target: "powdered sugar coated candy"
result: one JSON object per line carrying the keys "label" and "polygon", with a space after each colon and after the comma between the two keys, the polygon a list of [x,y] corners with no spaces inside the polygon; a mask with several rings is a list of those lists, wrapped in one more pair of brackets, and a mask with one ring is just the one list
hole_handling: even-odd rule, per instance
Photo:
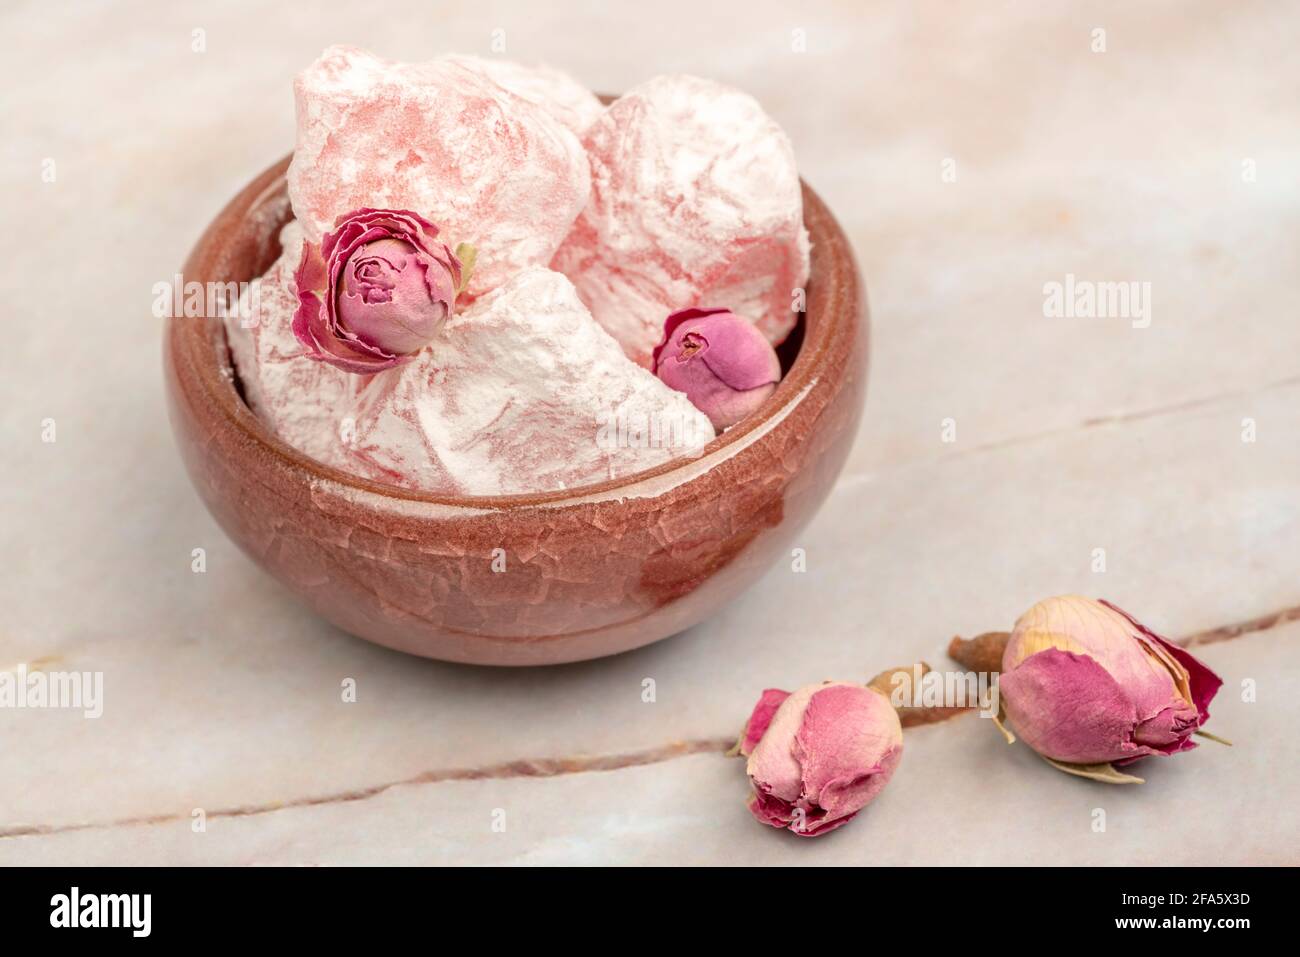
{"label": "powdered sugar coated candy", "polygon": [[288,177],[290,199],[308,239],[316,243],[341,215],[363,207],[409,209],[438,224],[442,237],[452,248],[465,241],[477,247],[479,257],[467,291],[474,296],[496,287],[524,266],[548,263],[589,197],[589,165],[578,138],[537,104],[514,94],[479,70],[449,58],[416,64],[390,63],[357,48],[334,46],[296,78],[297,142]]}
{"label": "powdered sugar coated candy", "polygon": [[299,303],[294,276],[303,248],[303,229],[292,220],[280,230],[281,255],[241,299],[239,311],[226,317],[227,339],[244,394],[252,410],[286,443],[320,460],[330,456],[338,441],[339,409],[347,406],[366,379],[322,363],[308,360],[292,330],[292,320]]}
{"label": "powdered sugar coated candy", "polygon": [[785,134],[752,97],[720,84],[694,76],[659,76],[630,90],[605,111],[584,137],[592,169],[592,196],[551,266],[569,276],[593,314],[633,359],[647,366],[668,314],[691,306],[724,307],[756,324],[774,346],[785,339],[797,320],[791,296],[808,281],[809,245],[802,218],[802,196],[792,148]]}
{"label": "powdered sugar coated candy", "polygon": [[685,398],[627,359],[616,342],[595,322],[564,275],[531,266],[448,322],[439,338],[411,363],[373,376],[345,415],[355,423],[352,442],[337,444],[328,461],[340,468],[393,484],[451,494],[485,495],[551,491],[621,477],[701,449],[715,434],[707,418]]}
{"label": "powdered sugar coated candy", "polygon": [[581,138],[603,112],[605,107],[593,93],[565,72],[543,65],[530,66],[503,59],[490,59],[464,55],[452,55],[444,58],[480,73],[506,90],[538,106]]}

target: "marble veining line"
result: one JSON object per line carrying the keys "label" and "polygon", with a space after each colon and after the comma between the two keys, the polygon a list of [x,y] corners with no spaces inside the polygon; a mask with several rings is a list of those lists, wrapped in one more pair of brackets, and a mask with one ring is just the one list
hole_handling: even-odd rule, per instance
{"label": "marble veining line", "polygon": [[[679,741],[650,749],[606,755],[516,760],[482,767],[427,771],[407,778],[348,791],[273,803],[212,810],[206,812],[207,819],[248,817],[288,809],[366,800],[398,787],[457,781],[522,778],[541,778],[580,773],[618,770],[662,762],[683,756],[709,752],[724,753],[735,743],[734,737]],[[133,826],[150,826],[191,820],[188,812],[184,814],[170,813],[125,818],[106,822],[84,822],[61,825],[16,825],[0,827],[0,839],[59,834],[86,830]]]}
{"label": "marble veining line", "polygon": [[1096,428],[1169,416],[1231,400],[1237,400],[1300,385],[1300,375],[1295,375],[1253,387],[1186,399],[1176,403],[1088,418],[1072,426],[1029,433],[954,451],[950,457],[958,457],[986,452]]}
{"label": "marble veining line", "polygon": [[1178,643],[1184,647],[1190,647],[1221,642],[1248,634],[1265,631],[1295,621],[1300,621],[1300,606],[1294,606],[1282,610],[1245,621],[1198,632],[1183,639]]}
{"label": "marble veining line", "polygon": [[[614,754],[560,758],[523,759],[475,768],[431,770],[403,779],[347,791],[274,803],[219,809],[207,812],[207,818],[234,818],[254,816],[282,810],[367,800],[398,787],[457,781],[522,778],[544,778],[571,774],[619,770],[669,761],[679,757],[703,753],[725,754],[735,744],[735,737],[680,740],[658,747]],[[135,826],[152,826],[189,820],[189,813],[164,813],[97,822],[85,822],[57,825],[18,825],[0,826],[0,840],[54,835],[79,831]],[[1201,631],[1181,639],[1178,643],[1185,647],[1216,643],[1270,630],[1300,619],[1300,604],[1244,621]],[[972,713],[976,709],[943,709],[944,715],[906,725],[931,724]]]}
{"label": "marble veining line", "polygon": [[1278,380],[1256,387],[1189,399],[1173,404],[1090,418],[1069,426],[1017,435],[937,455],[906,459],[867,471],[850,471],[841,475],[835,486],[837,491],[873,480],[893,466],[925,465],[999,450],[1107,426],[1119,426],[1127,423],[1168,416],[1230,400],[1247,398],[1273,391],[1300,385],[1300,375]]}

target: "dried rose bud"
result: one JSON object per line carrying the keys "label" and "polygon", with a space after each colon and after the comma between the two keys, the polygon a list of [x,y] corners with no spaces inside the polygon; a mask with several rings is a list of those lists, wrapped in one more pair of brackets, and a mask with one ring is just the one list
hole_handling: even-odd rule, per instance
{"label": "dried rose bud", "polygon": [[1190,739],[1208,718],[1207,706],[1223,681],[1189,653],[1157,635],[1108,602],[1067,595],[1038,602],[1017,621],[1003,655],[999,694],[1009,722],[1032,748],[1051,761],[1071,765],[1124,765],[1146,756],[1173,754],[1196,746]]}
{"label": "dried rose bud", "polygon": [[434,338],[453,311],[457,293],[463,285],[461,259],[437,239],[438,228],[415,213],[403,210],[378,210],[366,208],[339,218],[333,231],[324,235],[319,251],[309,242],[295,274],[300,305],[293,318],[293,331],[308,357],[356,373],[373,373],[407,362]]}
{"label": "dried rose bud", "polygon": [[776,689],[765,690],[743,730],[738,752],[748,757],[747,771],[754,791],[748,805],[756,820],[807,837],[819,836],[847,823],[885,787],[902,757],[902,729],[896,712],[883,695],[860,684],[825,682],[801,688],[792,694]]}
{"label": "dried rose bud", "polygon": [[672,314],[665,320],[664,337],[653,353],[653,371],[669,387],[685,393],[694,405],[707,415],[714,427],[720,431],[738,422],[761,405],[774,392],[781,377],[779,360],[767,339],[753,324],[725,309],[687,309]]}

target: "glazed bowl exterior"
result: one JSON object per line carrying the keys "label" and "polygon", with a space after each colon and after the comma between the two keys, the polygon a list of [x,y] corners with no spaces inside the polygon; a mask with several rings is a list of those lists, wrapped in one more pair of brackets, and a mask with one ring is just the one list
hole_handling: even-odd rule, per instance
{"label": "glazed bowl exterior", "polygon": [[[456,497],[416,492],[372,482],[321,464],[281,442],[241,399],[220,319],[170,318],[164,336],[165,379],[172,427],[193,484],[221,527],[251,558],[327,620],[361,638],[420,656],[481,665],[534,665],[578,661],[622,652],[683,631],[719,610],[779,561],[790,562],[793,539],[823,503],[847,457],[863,408],[867,352],[867,300],[850,246],[830,211],[805,183],[803,212],[812,243],[812,266],[797,356],[773,397],[761,409],[710,443],[699,457],[681,459],[629,477],[553,493],[492,497]],[[183,268],[185,282],[248,282],[262,274],[278,255],[278,230],[291,216],[285,180],[287,157],[248,184],[209,225]]]}

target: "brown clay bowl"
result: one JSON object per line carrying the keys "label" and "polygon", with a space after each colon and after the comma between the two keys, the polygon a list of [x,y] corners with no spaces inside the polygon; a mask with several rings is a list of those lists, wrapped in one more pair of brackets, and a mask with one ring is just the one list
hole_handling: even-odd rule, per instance
{"label": "brown clay bowl", "polygon": [[[781,560],[789,561],[792,540],[826,498],[850,450],[864,402],[867,347],[866,296],[849,243],[829,210],[805,183],[804,212],[813,247],[805,314],[785,356],[789,372],[766,405],[708,445],[701,456],[679,460],[621,479],[552,493],[491,497],[451,497],[414,492],[369,481],[320,464],[282,442],[251,412],[238,391],[219,319],[170,318],[163,341],[171,424],[193,483],[219,524],[246,553],[323,617],[356,636],[405,652],[449,661],[498,665],[554,664],[614,654],[671,636],[707,618]],[[291,216],[286,194],[287,156],[242,190],[207,228],[184,267],[185,281],[245,282],[262,274],[278,255],[278,230]],[[507,551],[506,572],[492,571],[494,548]]]}

